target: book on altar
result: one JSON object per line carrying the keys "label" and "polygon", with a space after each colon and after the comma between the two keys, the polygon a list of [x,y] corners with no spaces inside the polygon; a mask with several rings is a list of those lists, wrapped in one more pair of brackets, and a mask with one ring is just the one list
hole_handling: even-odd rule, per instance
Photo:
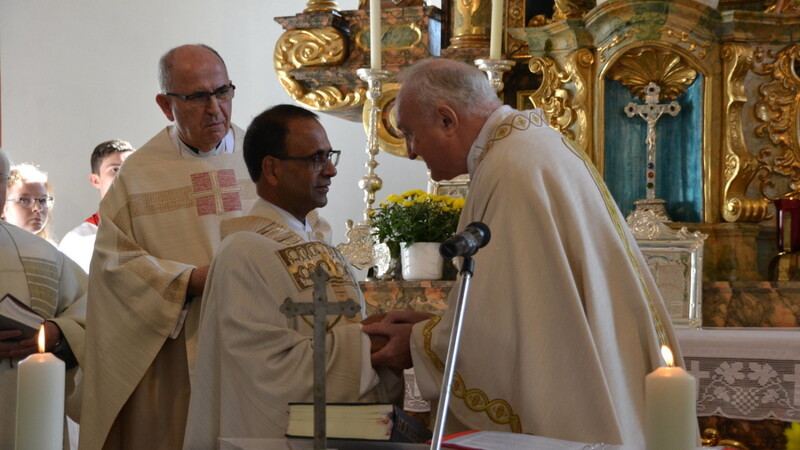
{"label": "book on altar", "polygon": [[0,301],[0,330],[18,330],[22,331],[22,335],[8,340],[15,341],[21,341],[35,336],[38,332],[40,325],[46,320],[42,316],[10,294],[6,294]]}
{"label": "book on altar", "polygon": [[[328,403],[326,411],[326,438],[331,439],[366,440],[417,443],[425,442],[431,438],[432,433],[423,425],[415,420],[399,407],[389,403]],[[289,424],[286,436],[292,438],[314,438],[314,403],[289,403]]]}
{"label": "book on altar", "polygon": [[468,431],[445,436],[442,441],[442,447],[469,450],[496,450],[519,449],[554,450],[578,450],[597,449],[610,450],[615,449],[622,450],[628,447],[598,443],[583,443],[526,434],[506,432],[488,431]]}

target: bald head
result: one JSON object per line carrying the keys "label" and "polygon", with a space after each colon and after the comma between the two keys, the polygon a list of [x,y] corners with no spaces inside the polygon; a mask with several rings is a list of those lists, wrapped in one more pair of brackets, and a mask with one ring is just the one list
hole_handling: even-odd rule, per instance
{"label": "bald head", "polygon": [[187,44],[172,49],[167,52],[160,58],[158,67],[159,73],[159,87],[162,92],[169,92],[173,90],[172,80],[174,71],[177,65],[185,64],[189,64],[199,59],[204,59],[212,55],[225,67],[224,61],[217,51],[210,47],[204,44]]}

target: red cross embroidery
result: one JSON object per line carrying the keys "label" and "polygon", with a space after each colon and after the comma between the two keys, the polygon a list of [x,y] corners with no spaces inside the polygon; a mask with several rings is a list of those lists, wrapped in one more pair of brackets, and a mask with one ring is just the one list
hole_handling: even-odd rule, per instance
{"label": "red cross embroidery", "polygon": [[198,216],[217,214],[223,214],[232,211],[242,211],[242,206],[240,194],[241,188],[237,182],[234,169],[225,169],[221,170],[191,174],[191,179],[193,191],[192,194],[195,200]]}

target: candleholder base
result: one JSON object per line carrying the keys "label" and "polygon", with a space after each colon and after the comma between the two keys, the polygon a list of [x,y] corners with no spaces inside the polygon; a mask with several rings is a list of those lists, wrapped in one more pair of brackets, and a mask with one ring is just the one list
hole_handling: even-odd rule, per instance
{"label": "candleholder base", "polygon": [[492,86],[497,93],[501,92],[504,88],[504,84],[502,80],[503,74],[511,69],[517,63],[513,60],[495,59],[478,59],[473,62],[479,69],[485,72]]}

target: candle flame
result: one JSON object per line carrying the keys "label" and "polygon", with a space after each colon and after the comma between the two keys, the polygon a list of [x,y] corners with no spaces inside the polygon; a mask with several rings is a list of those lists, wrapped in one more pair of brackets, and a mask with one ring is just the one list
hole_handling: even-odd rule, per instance
{"label": "candle flame", "polygon": [[674,358],[672,353],[669,347],[665,345],[661,345],[661,352],[664,359],[667,365],[667,366],[672,367],[674,366]]}
{"label": "candle flame", "polygon": [[45,330],[44,323],[41,324],[39,329],[38,338],[38,343],[39,353],[44,353],[45,351]]}

